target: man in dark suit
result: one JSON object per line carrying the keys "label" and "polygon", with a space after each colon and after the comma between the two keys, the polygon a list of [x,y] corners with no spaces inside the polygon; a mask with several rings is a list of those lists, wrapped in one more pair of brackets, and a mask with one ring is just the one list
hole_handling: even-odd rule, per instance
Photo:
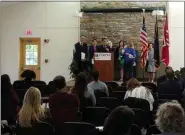
{"label": "man in dark suit", "polygon": [[[167,81],[166,72],[168,69],[172,70],[173,72],[173,68],[169,66],[168,65],[165,69],[165,75],[163,75],[157,78],[157,84],[158,86],[162,83]],[[174,75],[174,80],[179,80],[175,77]]]}
{"label": "man in dark suit", "polygon": [[92,44],[89,48],[89,61],[91,69],[92,70],[93,69],[94,61],[94,52],[95,54],[98,50],[97,41],[96,39],[93,39]]}
{"label": "man in dark suit", "polygon": [[98,52],[110,52],[110,46],[108,46],[108,42],[107,38],[102,38],[102,45],[99,47]]}
{"label": "man in dark suit", "polygon": [[182,91],[181,83],[180,85],[179,81],[175,80],[174,77],[174,70],[173,72],[172,68],[168,68],[167,70],[166,68],[166,73],[167,81],[160,84],[158,88],[158,92],[159,96],[165,94],[172,94],[179,95],[180,98],[182,95],[183,89]]}
{"label": "man in dark suit", "polygon": [[79,72],[84,72],[82,71],[86,70],[86,63],[88,56],[88,48],[86,43],[85,42],[85,36],[83,35],[80,36],[80,41],[74,45],[73,58],[76,62],[77,64],[77,66],[79,70]]}

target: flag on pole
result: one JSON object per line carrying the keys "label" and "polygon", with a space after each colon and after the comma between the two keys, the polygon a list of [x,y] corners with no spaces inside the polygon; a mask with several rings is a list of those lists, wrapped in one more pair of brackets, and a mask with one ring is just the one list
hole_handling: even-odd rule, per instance
{"label": "flag on pole", "polygon": [[148,45],[147,34],[146,30],[145,21],[144,12],[143,14],[143,22],[140,33],[140,37],[141,51],[140,59],[141,61],[141,67],[144,68],[146,64],[147,59]]}
{"label": "flag on pole", "polygon": [[166,18],[164,28],[164,38],[162,50],[162,61],[165,65],[166,66],[170,65],[169,64],[169,36],[168,21],[168,17],[166,13]]}
{"label": "flag on pole", "polygon": [[156,16],[155,30],[154,39],[154,53],[155,65],[156,69],[160,67],[160,60],[159,47],[159,41],[158,32],[158,28],[157,15]]}

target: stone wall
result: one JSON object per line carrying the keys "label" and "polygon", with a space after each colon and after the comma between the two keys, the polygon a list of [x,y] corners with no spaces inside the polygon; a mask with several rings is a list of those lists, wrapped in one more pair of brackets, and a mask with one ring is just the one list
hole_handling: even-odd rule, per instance
{"label": "stone wall", "polygon": [[[101,44],[101,39],[102,37],[106,37],[112,42],[114,46],[117,46],[119,41],[123,40],[127,43],[131,41],[133,41],[139,53],[141,48],[139,42],[140,33],[140,29],[142,25],[143,15],[142,13],[84,13],[83,16],[80,21],[80,32],[87,37],[87,44],[91,44],[92,39],[96,38],[97,40],[98,38],[98,44]],[[150,3],[152,6],[145,4],[142,3],[136,4],[132,2],[97,2],[89,4],[89,2],[84,2],[86,3],[81,3],[81,8],[115,8],[142,7],[151,7],[155,6]],[[148,37],[148,41],[153,43],[154,39],[154,31],[156,19],[156,17],[151,15],[153,14],[151,13],[145,13],[146,26]],[[160,46],[162,46],[163,40],[163,28],[165,19],[164,16],[158,16],[158,24],[159,36]],[[141,69],[138,63],[138,72],[142,70]],[[159,5],[165,7],[165,3],[162,4]],[[162,69],[158,75],[162,73],[163,71],[163,67]],[[139,74],[138,77],[142,77],[142,74]]]}

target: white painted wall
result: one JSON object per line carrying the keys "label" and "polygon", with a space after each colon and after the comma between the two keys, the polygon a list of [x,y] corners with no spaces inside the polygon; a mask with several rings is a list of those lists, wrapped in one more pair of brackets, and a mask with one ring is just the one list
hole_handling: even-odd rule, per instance
{"label": "white painted wall", "polygon": [[184,49],[185,51],[184,44],[184,2],[169,2],[169,23],[170,41],[170,65],[175,69],[173,70],[178,70],[181,68],[179,67],[184,67],[185,55]]}
{"label": "white painted wall", "polygon": [[[47,82],[53,79],[57,75],[62,75],[66,77],[66,80],[69,80],[69,72],[68,67],[71,61],[72,57],[72,52],[74,43],[78,42],[80,26],[79,22],[79,18],[75,16],[77,9],[79,12],[80,6],[79,2],[22,2],[14,4],[7,6],[2,6],[1,17],[0,15],[1,27],[0,36],[1,42],[0,40],[1,49],[0,47],[1,59],[1,74],[8,73],[13,81],[19,79],[19,49],[20,51],[19,42],[19,37],[27,37],[25,34],[26,29],[32,29],[32,37],[39,37],[42,39],[41,50],[41,79]],[[49,38],[50,40],[49,44],[44,44],[43,41],[44,38]],[[49,63],[44,63],[45,58],[49,58]]]}

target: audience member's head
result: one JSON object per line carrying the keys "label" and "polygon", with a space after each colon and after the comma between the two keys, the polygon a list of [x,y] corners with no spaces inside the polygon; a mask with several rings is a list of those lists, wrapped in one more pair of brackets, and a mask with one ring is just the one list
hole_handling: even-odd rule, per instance
{"label": "audience member's head", "polygon": [[74,89],[74,93],[76,93],[79,97],[83,97],[84,96],[84,92],[87,90],[87,86],[88,80],[87,82],[86,74],[83,72],[80,73],[76,76]]}
{"label": "audience member's head", "polygon": [[167,79],[172,80],[174,79],[174,72],[172,68],[167,68],[169,69],[166,69],[165,73],[166,71],[166,75]]}
{"label": "audience member's head", "polygon": [[45,116],[44,113],[45,109],[41,106],[41,94],[39,89],[34,87],[30,87],[25,94],[23,102],[23,105],[19,113],[19,123],[21,127],[31,127],[31,124],[34,122],[38,121]]}
{"label": "audience member's head", "polygon": [[183,132],[184,124],[184,120],[185,116],[184,111],[180,104],[178,102],[174,101],[170,102],[168,102],[161,105],[160,106],[157,112],[156,124],[159,128],[161,131],[162,132],[169,132],[178,133]]}
{"label": "audience member's head", "polygon": [[91,73],[91,75],[94,81],[98,81],[99,79],[99,72],[97,70],[93,70]]}
{"label": "audience member's head", "polygon": [[24,80],[29,82],[30,81],[31,81],[36,78],[36,73],[34,71],[30,70],[25,70],[21,75],[22,78],[24,78]]}
{"label": "audience member's head", "polygon": [[11,83],[10,78],[7,74],[3,74],[2,76],[1,74],[1,91],[2,97],[5,96],[9,96],[12,89],[12,87]]}
{"label": "audience member's head", "polygon": [[56,89],[59,90],[63,89],[66,85],[66,82],[64,77],[59,75],[60,76],[56,76],[53,81]]}
{"label": "audience member's head", "polygon": [[119,41],[119,46],[120,48],[124,48],[124,41],[122,40]]}
{"label": "audience member's head", "polygon": [[85,42],[85,37],[86,36],[82,35],[80,37],[80,42]]}
{"label": "audience member's head", "polygon": [[97,40],[95,39],[93,39],[92,43],[95,47],[97,44]]}
{"label": "audience member's head", "polygon": [[127,83],[127,88],[128,90],[132,90],[137,87],[141,86],[140,82],[135,78],[131,78]]}
{"label": "audience member's head", "polygon": [[134,115],[135,115],[131,108],[130,108],[126,106],[120,106],[115,109],[110,113],[104,126],[104,132],[110,135],[124,135],[128,133],[133,123],[134,119]]}

